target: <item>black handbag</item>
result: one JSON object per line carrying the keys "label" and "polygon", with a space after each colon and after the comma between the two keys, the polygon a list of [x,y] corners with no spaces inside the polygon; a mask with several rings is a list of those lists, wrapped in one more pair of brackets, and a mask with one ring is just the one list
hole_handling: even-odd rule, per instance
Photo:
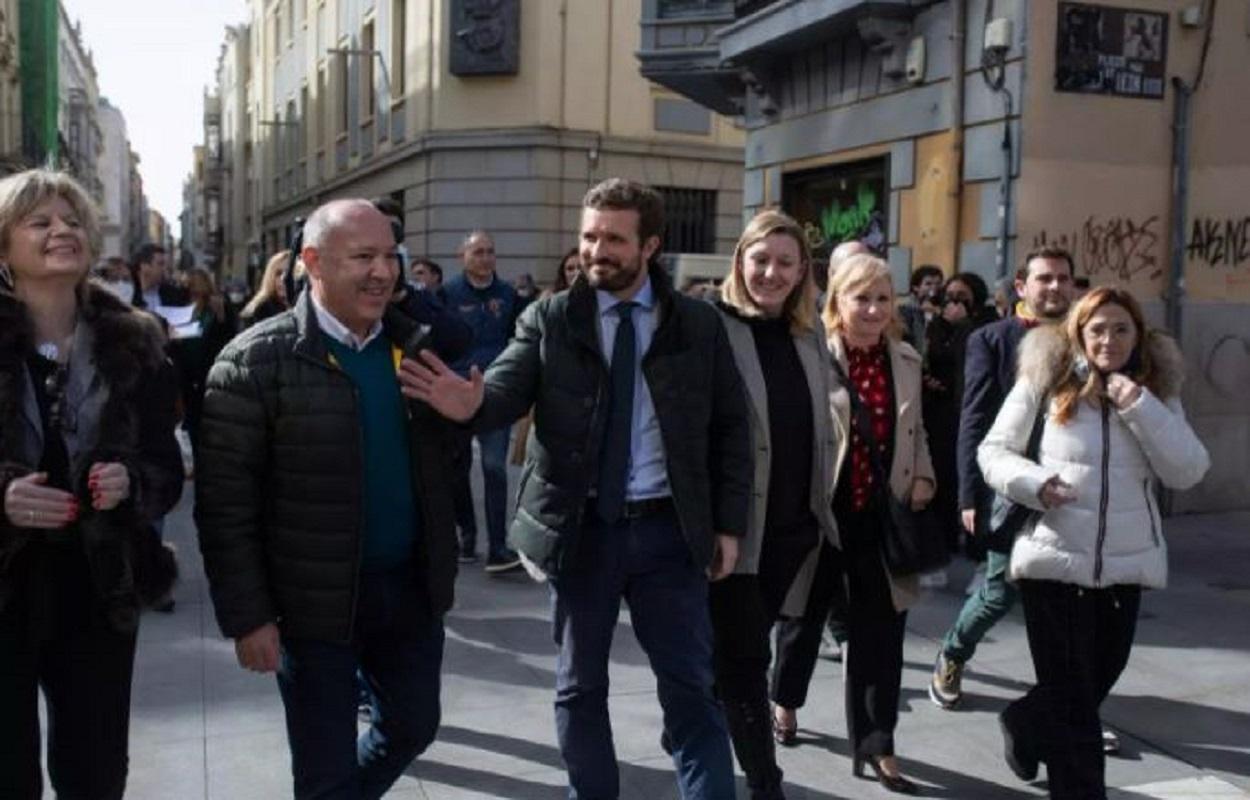
{"label": "black handbag", "polygon": [[897,577],[905,577],[934,571],[945,567],[950,562],[950,551],[939,521],[931,506],[918,512],[896,498],[889,487],[888,475],[881,460],[878,446],[857,390],[849,380],[839,362],[833,358],[834,368],[849,396],[853,423],[868,446],[876,491],[873,505],[880,516],[881,543],[884,560],[891,574]]}
{"label": "black handbag", "polygon": [[[1015,502],[1003,495],[995,493],[992,500],[988,522],[985,543],[986,547],[997,552],[1009,552],[1017,535],[1041,516],[1041,512],[1024,505]],[[1041,438],[1044,431],[1049,396],[1043,396],[1032,427],[1024,455],[1029,459],[1036,462],[1039,456]]]}

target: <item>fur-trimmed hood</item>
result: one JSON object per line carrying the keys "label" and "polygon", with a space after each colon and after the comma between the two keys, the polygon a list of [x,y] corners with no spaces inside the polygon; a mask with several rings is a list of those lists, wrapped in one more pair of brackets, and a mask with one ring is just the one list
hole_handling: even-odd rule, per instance
{"label": "fur-trimmed hood", "polygon": [[[1052,391],[1069,374],[1078,355],[1069,344],[1062,325],[1045,325],[1031,330],[1021,342],[1018,354],[1017,378],[1045,391]],[[1180,396],[1185,371],[1183,354],[1174,339],[1161,331],[1148,330],[1140,346],[1145,349],[1146,375],[1132,376],[1159,398],[1165,400]]]}
{"label": "fur-trimmed hood", "polygon": [[[1010,578],[1057,581],[1084,587],[1131,585],[1162,589],[1167,583],[1167,551],[1155,489],[1156,484],[1180,491],[1198,484],[1209,468],[1211,456],[1186,420],[1179,395],[1182,374],[1180,352],[1171,338],[1156,332],[1143,336],[1140,369],[1130,376],[1147,389],[1122,407],[1094,394],[1101,388],[1095,379],[1080,387],[1094,403],[1069,404],[1066,419],[1061,405],[1072,400],[1072,364],[1076,356],[1060,330],[1045,328],[1028,332],[1018,350],[1019,376],[978,449],[978,463],[988,487],[1038,514],[1013,541]],[[1043,486],[1056,476],[1074,489],[1067,503],[1044,508],[1039,495]],[[1030,453],[1029,440],[1043,402],[1048,403],[1042,435]]]}

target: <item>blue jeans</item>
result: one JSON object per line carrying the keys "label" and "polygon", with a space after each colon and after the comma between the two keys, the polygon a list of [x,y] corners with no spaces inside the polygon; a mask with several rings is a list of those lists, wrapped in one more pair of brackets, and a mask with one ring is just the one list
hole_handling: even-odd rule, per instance
{"label": "blue jeans", "polygon": [[666,731],[683,800],[732,800],[734,793],[733,763],[725,720],[713,692],[712,645],[707,582],[702,570],[694,565],[673,511],[639,519],[626,519],[612,525],[588,521],[582,533],[576,566],[552,582],[553,632],[558,648],[555,712],[558,741],[569,772],[570,800],[615,800],[619,795],[619,777],[608,710],[609,655],[622,597],[628,602],[634,632],[656,675]]}
{"label": "blue jeans", "polygon": [[[439,685],[444,639],[443,619],[428,617],[414,568],[407,566],[390,572],[365,574],[360,577],[353,639],[349,644],[283,636],[278,682],[285,708],[296,798],[346,800],[380,798],[414,759],[433,741],[440,721]],[[356,676],[358,668],[374,698],[371,728],[357,738],[357,703]]]}
{"label": "blue jeans", "polygon": [[954,624],[944,637],[942,648],[946,658],[964,664],[972,658],[979,643],[993,626],[1010,612],[1018,597],[1018,588],[1008,581],[1010,554],[987,550],[985,579],[978,591],[966,600]]}
{"label": "blue jeans", "polygon": [[[489,548],[488,555],[500,557],[506,550],[507,476],[506,462],[511,430],[510,425],[494,430],[477,434],[482,465],[485,513]],[[476,546],[477,528],[471,490],[470,474],[472,466],[471,450],[464,459],[464,477],[456,483],[454,499],[457,521],[460,531],[462,552],[473,552]]]}

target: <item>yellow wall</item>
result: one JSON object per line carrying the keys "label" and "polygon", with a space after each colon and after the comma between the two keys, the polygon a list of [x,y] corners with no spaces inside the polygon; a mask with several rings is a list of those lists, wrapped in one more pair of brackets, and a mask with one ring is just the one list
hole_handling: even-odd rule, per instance
{"label": "yellow wall", "polygon": [[899,245],[911,248],[912,265],[932,264],[942,267],[948,274],[954,271],[957,253],[956,230],[957,198],[952,194],[955,166],[954,156],[951,147],[953,136],[949,131],[916,139],[914,186],[900,192],[899,215]]}
{"label": "yellow wall", "polygon": [[[641,77],[635,53],[640,43],[641,0],[524,0],[521,12],[521,62],[518,75],[459,77],[448,72],[449,47],[445,14],[450,10],[446,0],[435,4],[433,31],[425,21],[419,22],[421,36],[432,36],[439,57],[435,75],[432,129],[449,130],[489,127],[544,126],[601,132],[605,135],[654,140],[696,142],[741,147],[744,136],[727,120],[715,115],[710,136],[654,131],[652,97],[673,96]],[[428,75],[410,70],[413,85],[429,85]],[[425,60],[417,56],[414,60],[425,70]]]}
{"label": "yellow wall", "polygon": [[[1044,242],[1064,244],[1075,252],[1079,271],[1089,275],[1094,284],[1113,283],[1129,286],[1145,298],[1158,298],[1164,290],[1170,264],[1171,160],[1173,107],[1177,91],[1169,84],[1163,101],[1055,92],[1053,86],[1057,4],[1048,2],[1030,3],[1030,59],[1025,97],[1022,172],[1017,188],[1018,250]],[[1245,4],[1220,4],[1205,79],[1195,97],[1190,209],[1191,218],[1218,220],[1220,233],[1226,230],[1225,220],[1239,221],[1250,217],[1250,200],[1244,191],[1250,177],[1245,145],[1250,139],[1250,105],[1246,101],[1247,66],[1250,62],[1250,37],[1245,36]],[[1250,238],[1244,261],[1210,266],[1197,256],[1186,260],[1187,291],[1192,299],[1250,300]],[[1194,80],[1204,32],[1179,26],[1176,3],[1164,0],[1133,0],[1131,8],[1169,13],[1166,75]],[[1239,227],[1250,237],[1250,221]],[[1218,245],[1207,251],[1218,255]]]}
{"label": "yellow wall", "polygon": [[[635,54],[640,44],[641,0],[525,0],[521,3],[520,66],[517,75],[456,77],[449,72],[449,0],[407,0],[403,73],[404,94],[391,108],[404,115],[406,138],[432,131],[541,127],[583,131],[649,142],[689,143],[741,148],[744,137],[731,121],[713,114],[710,134],[706,135],[654,131],[653,98],[676,96],[642,78]],[[324,128],[324,177],[333,176],[335,143],[341,136],[339,110],[344,97],[338,79],[338,57],[326,55],[317,42],[317,0],[250,0],[251,50],[250,110],[253,115],[252,139],[258,144],[258,184],[271,201],[273,172],[270,141],[289,129],[261,126],[261,120],[270,120],[307,85],[312,114]],[[287,1],[305,3],[305,24],[295,31],[296,51],[292,51],[284,27],[279,53],[274,51],[274,11],[280,10],[285,27]],[[340,47],[357,30],[338,30],[339,8],[349,0],[325,0],[325,44]],[[313,126],[307,135],[308,184],[317,182],[311,172],[319,147]],[[376,44],[394,70],[388,30],[380,26]],[[318,97],[317,72],[321,64],[327,69],[327,96]],[[382,18],[388,0],[375,0],[373,18]],[[379,156],[395,145],[385,141],[376,148]],[[289,63],[303,45],[298,65]],[[353,154],[348,168],[356,167],[360,160]]]}

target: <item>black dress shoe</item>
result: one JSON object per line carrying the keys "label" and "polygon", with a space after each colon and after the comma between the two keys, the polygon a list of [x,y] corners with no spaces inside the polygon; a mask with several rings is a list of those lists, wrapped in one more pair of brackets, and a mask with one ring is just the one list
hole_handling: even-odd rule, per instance
{"label": "black dress shoe", "polygon": [[1031,754],[1020,737],[1013,730],[1007,718],[1007,708],[998,715],[999,724],[1004,742],[1004,759],[1011,770],[1021,781],[1032,782],[1037,776],[1039,763],[1037,757]]}
{"label": "black dress shoe", "polygon": [[902,794],[915,795],[919,793],[919,788],[915,783],[899,774],[890,775],[883,771],[880,764],[880,756],[856,756],[853,760],[853,775],[858,778],[864,778],[863,769],[865,762],[870,766],[875,777],[882,787],[892,792]]}

